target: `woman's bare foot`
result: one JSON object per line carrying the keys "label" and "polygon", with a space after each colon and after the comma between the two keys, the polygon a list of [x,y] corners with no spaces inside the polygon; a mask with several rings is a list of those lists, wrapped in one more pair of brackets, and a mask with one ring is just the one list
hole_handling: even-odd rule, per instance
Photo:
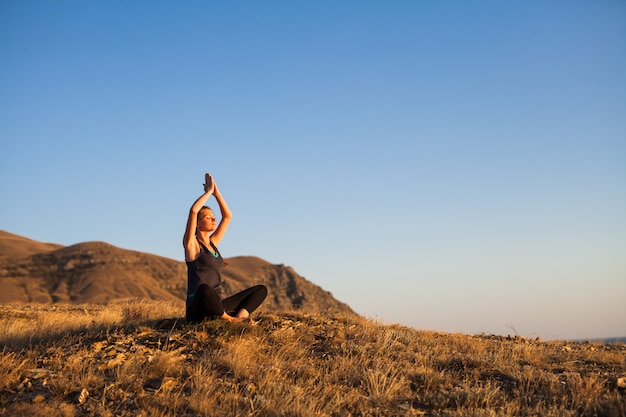
{"label": "woman's bare foot", "polygon": [[220,318],[232,323],[244,323],[252,325],[253,325],[257,324],[249,317],[247,310],[241,310],[246,312],[245,316],[240,316],[241,312],[235,317],[231,316],[225,312],[224,313]]}
{"label": "woman's bare foot", "polygon": [[249,313],[246,309],[242,308],[243,309],[240,309],[236,316],[236,317],[241,318],[247,318],[249,317]]}

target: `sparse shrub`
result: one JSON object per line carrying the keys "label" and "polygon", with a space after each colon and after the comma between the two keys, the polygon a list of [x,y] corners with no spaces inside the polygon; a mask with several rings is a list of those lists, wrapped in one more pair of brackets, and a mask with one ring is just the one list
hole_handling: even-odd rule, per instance
{"label": "sparse shrub", "polygon": [[392,401],[396,395],[405,385],[405,380],[400,369],[399,369],[392,363],[386,363],[365,371],[363,377],[363,385],[368,397],[375,401]]}

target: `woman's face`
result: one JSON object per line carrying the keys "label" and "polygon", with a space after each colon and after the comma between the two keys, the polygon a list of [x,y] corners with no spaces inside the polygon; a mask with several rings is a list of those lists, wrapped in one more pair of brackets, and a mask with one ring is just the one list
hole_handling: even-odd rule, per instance
{"label": "woman's face", "polygon": [[203,231],[214,231],[216,228],[216,219],[214,214],[211,209],[203,208],[198,214],[198,221],[197,226],[198,230]]}

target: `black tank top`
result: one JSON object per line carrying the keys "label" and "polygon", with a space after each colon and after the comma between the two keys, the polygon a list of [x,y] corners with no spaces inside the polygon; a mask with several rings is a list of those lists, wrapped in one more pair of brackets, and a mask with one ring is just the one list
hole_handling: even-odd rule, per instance
{"label": "black tank top", "polygon": [[224,261],[216,246],[211,241],[210,244],[215,251],[215,255],[204,245],[200,241],[201,251],[195,260],[186,262],[188,273],[188,286],[186,303],[188,308],[190,306],[194,293],[201,284],[206,284],[213,288],[220,296],[222,295],[221,280],[221,272],[224,265]]}

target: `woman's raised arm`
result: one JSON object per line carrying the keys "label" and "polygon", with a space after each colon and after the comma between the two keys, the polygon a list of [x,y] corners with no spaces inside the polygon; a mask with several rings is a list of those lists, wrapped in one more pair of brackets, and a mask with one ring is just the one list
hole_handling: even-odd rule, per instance
{"label": "woman's raised arm", "polygon": [[220,192],[216,184],[213,182],[214,188],[213,195],[214,195],[220,208],[221,218],[220,222],[215,231],[210,237],[212,243],[217,246],[222,239],[227,229],[232,218],[232,213],[229,208],[226,202]]}
{"label": "woman's raised arm", "polygon": [[197,224],[197,218],[199,212],[215,189],[215,186],[211,174],[207,173],[205,175],[204,192],[193,204],[189,212],[187,223],[183,239],[183,244],[185,251],[185,261],[191,261],[195,259],[200,251],[200,247],[195,235]]}

